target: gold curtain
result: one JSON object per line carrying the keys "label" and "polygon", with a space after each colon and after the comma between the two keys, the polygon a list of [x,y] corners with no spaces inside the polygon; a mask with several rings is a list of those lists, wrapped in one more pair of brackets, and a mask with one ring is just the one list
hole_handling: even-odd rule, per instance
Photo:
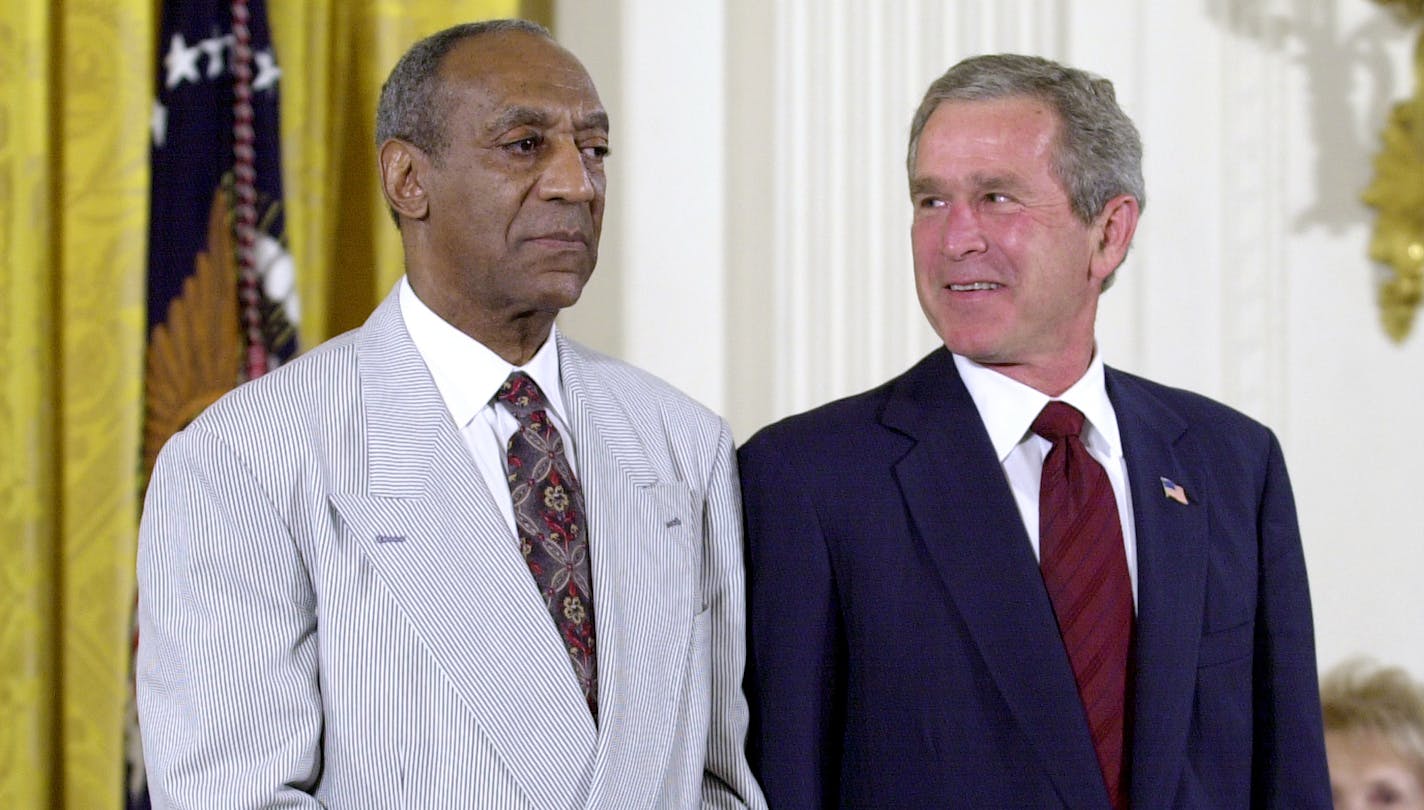
{"label": "gold curtain", "polygon": [[4,261],[0,311],[0,529],[6,540],[0,563],[0,803],[10,807],[114,807],[121,795],[121,752],[137,499],[141,369],[153,15],[153,0],[78,0],[49,4],[27,0],[2,0],[0,8],[0,249]]}
{"label": "gold curtain", "polygon": [[[0,388],[0,630],[0,807],[122,808],[123,716],[126,703],[136,527],[141,498],[140,451],[149,142],[158,0],[0,0]],[[288,234],[301,285],[304,346],[360,323],[401,272],[397,233],[386,218],[376,184],[372,116],[381,79],[412,40],[457,21],[522,14],[548,24],[549,3],[508,0],[268,0],[269,19],[280,64]]]}

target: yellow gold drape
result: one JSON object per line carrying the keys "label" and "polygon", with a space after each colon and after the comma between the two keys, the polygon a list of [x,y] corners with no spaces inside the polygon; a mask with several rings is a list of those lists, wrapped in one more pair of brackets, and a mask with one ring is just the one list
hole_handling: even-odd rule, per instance
{"label": "yellow gold drape", "polygon": [[[123,716],[126,699],[135,540],[140,500],[140,447],[149,142],[158,0],[0,0],[0,523],[5,545],[0,556],[0,807],[122,808]],[[399,54],[417,37],[454,22],[523,13],[547,23],[548,2],[416,0],[267,0],[280,65],[288,232],[303,295],[303,341],[306,346],[360,322],[401,271],[396,231],[385,218],[375,180],[372,115],[380,82]]]}
{"label": "yellow gold drape", "polygon": [[113,807],[121,793],[122,716],[129,654],[128,611],[132,598],[142,334],[153,5],[151,0],[77,0],[49,6],[29,0],[7,0],[0,7],[0,254],[5,262],[0,307],[0,379],[5,387],[0,412],[0,529],[8,544],[0,559],[0,773],[0,805],[18,807]]}

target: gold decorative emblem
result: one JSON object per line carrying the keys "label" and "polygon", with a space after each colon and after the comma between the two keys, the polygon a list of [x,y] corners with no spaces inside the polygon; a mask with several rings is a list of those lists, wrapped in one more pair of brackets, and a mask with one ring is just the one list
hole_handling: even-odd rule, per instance
{"label": "gold decorative emblem", "polygon": [[[1387,266],[1386,277],[1379,288],[1378,297],[1383,327],[1397,343],[1407,338],[1424,294],[1424,30],[1414,48],[1415,91],[1413,97],[1398,104],[1392,110],[1382,136],[1382,147],[1374,162],[1375,177],[1362,196],[1362,200],[1379,212],[1369,247],[1369,257]],[[1376,0],[1379,4],[1394,8],[1407,20],[1424,20],[1424,0]]]}
{"label": "gold decorative emblem", "polygon": [[165,320],[154,328],[149,341],[146,372],[146,409],[144,447],[145,478],[150,474],[163,443],[240,381],[243,344],[239,322],[236,257],[230,214],[224,190],[215,191],[208,224],[207,251],[196,254],[194,272],[185,279],[181,293],[170,302]]}

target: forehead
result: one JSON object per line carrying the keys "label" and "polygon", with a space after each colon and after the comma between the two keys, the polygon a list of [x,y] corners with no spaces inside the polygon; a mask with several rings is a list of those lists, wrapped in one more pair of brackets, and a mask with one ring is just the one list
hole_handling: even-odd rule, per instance
{"label": "forehead", "polygon": [[468,38],[458,43],[442,59],[439,70],[444,91],[481,112],[496,113],[512,105],[572,112],[576,122],[602,112],[602,106],[592,80],[578,60],[552,40],[529,32],[509,31]]}
{"label": "forehead", "polygon": [[1326,730],[1325,736],[1326,744],[1332,755],[1338,754],[1348,758],[1372,762],[1403,762],[1405,758],[1389,734],[1367,728]]}
{"label": "forehead", "polygon": [[1058,130],[1059,116],[1048,104],[1029,96],[1012,96],[1003,98],[982,100],[947,100],[937,106],[923,128],[917,150],[917,168],[924,168],[929,161],[937,164],[946,161],[961,165],[1042,163],[1046,166],[1051,156]]}

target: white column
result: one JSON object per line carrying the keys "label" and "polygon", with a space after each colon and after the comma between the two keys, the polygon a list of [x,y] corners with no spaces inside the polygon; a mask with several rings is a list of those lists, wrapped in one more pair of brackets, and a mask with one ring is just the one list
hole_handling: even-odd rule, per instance
{"label": "white column", "polygon": [[725,77],[722,4],[717,2],[664,2],[660,0],[570,0],[556,4],[556,36],[588,66],[612,119],[612,156],[609,162],[609,199],[598,271],[580,304],[560,317],[570,334],[661,376],[717,411],[726,410],[726,174]]}

